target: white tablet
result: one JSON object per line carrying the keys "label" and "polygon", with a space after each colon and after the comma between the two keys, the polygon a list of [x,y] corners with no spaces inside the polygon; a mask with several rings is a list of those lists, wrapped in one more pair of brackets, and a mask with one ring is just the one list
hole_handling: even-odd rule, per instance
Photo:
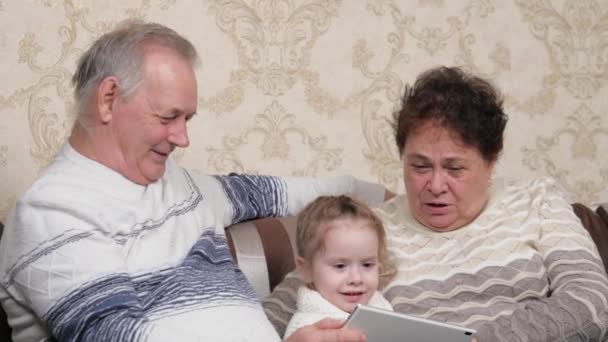
{"label": "white tablet", "polygon": [[475,330],[458,326],[410,316],[404,314],[360,304],[355,308],[346,321],[345,326],[352,328],[358,329],[366,334],[369,342],[471,342]]}

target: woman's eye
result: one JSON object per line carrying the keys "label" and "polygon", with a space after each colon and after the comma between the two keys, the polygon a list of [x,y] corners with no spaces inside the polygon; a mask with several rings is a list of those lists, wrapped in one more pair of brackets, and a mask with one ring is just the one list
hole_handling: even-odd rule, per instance
{"label": "woman's eye", "polygon": [[412,164],[412,166],[415,172],[426,172],[430,170],[431,168],[430,166],[421,164]]}

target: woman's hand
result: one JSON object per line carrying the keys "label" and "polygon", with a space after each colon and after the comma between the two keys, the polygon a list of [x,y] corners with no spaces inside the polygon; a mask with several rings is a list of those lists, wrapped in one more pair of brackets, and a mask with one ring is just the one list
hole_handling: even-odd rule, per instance
{"label": "woman's hand", "polygon": [[343,321],[327,318],[313,324],[302,327],[296,330],[285,342],[366,342],[367,340],[366,336],[358,330],[349,329],[343,327]]}

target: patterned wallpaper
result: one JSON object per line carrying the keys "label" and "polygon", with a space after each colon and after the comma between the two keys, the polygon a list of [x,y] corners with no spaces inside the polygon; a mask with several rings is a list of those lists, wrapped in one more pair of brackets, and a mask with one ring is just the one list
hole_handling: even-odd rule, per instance
{"label": "patterned wallpaper", "polygon": [[524,177],[554,176],[574,195],[573,199],[588,204],[608,202],[608,8],[607,0],[460,0],[105,0],[0,0],[0,209],[1,220],[17,197],[37,176],[66,137],[73,121],[70,78],[78,55],[98,36],[125,18],[135,17],[167,24],[193,41],[203,58],[197,74],[199,82],[199,114],[190,124],[191,146],[175,153],[180,164],[210,173],[245,172],[312,176],[348,174],[383,183],[399,192],[402,188],[400,165],[388,120],[398,105],[403,86],[413,81],[418,73],[437,64],[461,66],[492,79],[504,92],[509,120],[504,151],[495,176]]}

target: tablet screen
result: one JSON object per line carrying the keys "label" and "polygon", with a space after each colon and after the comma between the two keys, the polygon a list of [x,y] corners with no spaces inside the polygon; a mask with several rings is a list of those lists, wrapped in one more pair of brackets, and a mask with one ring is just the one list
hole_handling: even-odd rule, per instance
{"label": "tablet screen", "polygon": [[364,305],[358,305],[346,321],[345,326],[363,331],[367,336],[369,342],[467,342],[471,341],[475,330],[454,325],[428,320],[386,310]]}

